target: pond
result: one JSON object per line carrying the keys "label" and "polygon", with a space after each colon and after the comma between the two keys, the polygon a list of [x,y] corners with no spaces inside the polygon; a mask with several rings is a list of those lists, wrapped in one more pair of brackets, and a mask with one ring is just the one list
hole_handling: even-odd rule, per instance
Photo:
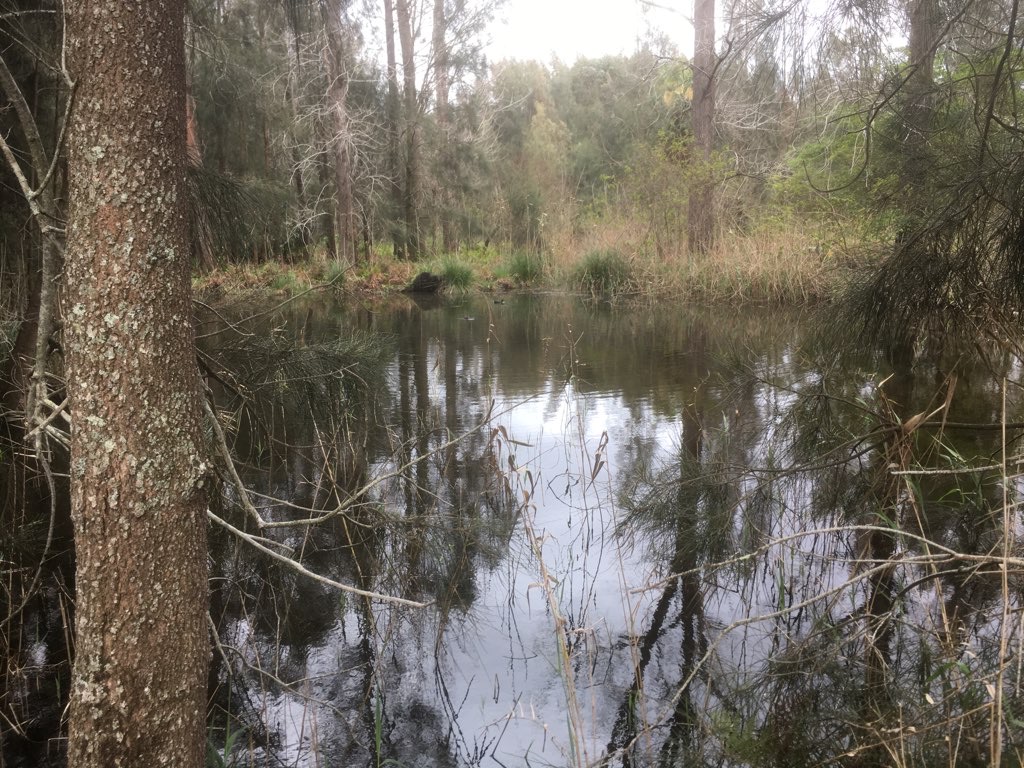
{"label": "pond", "polygon": [[[712,309],[675,304],[616,305],[567,296],[506,295],[447,299],[401,297],[377,304],[324,299],[291,303],[241,328],[210,312],[199,322],[204,361],[249,502],[269,526],[257,531],[237,489],[228,488],[216,513],[324,579],[302,575],[214,525],[211,529],[212,619],[219,631],[211,672],[211,764],[240,766],[957,765],[1019,764],[1022,746],[1020,526],[1015,436],[1020,370],[1015,358],[988,349],[984,365],[968,366],[960,350],[919,350],[915,367],[873,351],[836,360],[818,332],[826,318],[767,309]],[[55,731],[67,673],[61,607],[51,590],[25,631],[14,709],[36,712],[35,750],[18,752],[18,734],[5,736],[7,765],[41,765],[55,753],[42,722]]]}
{"label": "pond", "polygon": [[[235,754],[245,764],[459,766],[469,765],[870,764],[990,764],[995,741],[1011,755],[1018,744],[1017,691],[1019,584],[1002,582],[996,563],[973,556],[991,553],[1018,518],[1004,520],[1001,502],[1018,484],[1001,480],[999,432],[965,428],[964,422],[999,423],[1002,389],[990,372],[967,371],[950,380],[939,365],[890,373],[883,357],[866,355],[826,372],[805,318],[776,311],[711,311],[676,305],[615,307],[568,296],[515,296],[442,301],[402,299],[385,306],[305,305],[278,316],[276,332],[312,347],[367,330],[390,339],[370,430],[344,433],[360,449],[337,448],[338,416],[304,419],[283,405],[273,426],[280,448],[239,444],[259,458],[246,478],[263,517],[283,524],[272,533],[315,571],[366,590],[429,604],[421,609],[349,595],[264,564],[225,542],[218,619],[225,648],[218,672],[228,728],[248,727]],[[299,508],[347,510],[316,529],[285,524],[310,516]],[[901,429],[901,422],[922,410],[936,411],[919,433]],[[952,428],[934,424],[949,391]],[[281,365],[261,368],[264,382],[281,374]],[[1001,738],[991,737],[992,718],[1002,718]],[[969,462],[989,470],[959,472]]]}

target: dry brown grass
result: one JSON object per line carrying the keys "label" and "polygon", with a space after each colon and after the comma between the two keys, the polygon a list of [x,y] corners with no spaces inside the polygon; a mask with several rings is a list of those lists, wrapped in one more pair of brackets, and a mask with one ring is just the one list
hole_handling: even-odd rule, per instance
{"label": "dry brown grass", "polygon": [[767,302],[797,304],[828,300],[846,274],[830,249],[806,233],[793,228],[779,230],[766,229],[747,235],[725,235],[707,255],[679,259],[678,280],[681,291],[712,301]]}
{"label": "dry brown grass", "polygon": [[633,269],[630,282],[638,293],[651,296],[680,296],[707,303],[760,303],[805,304],[828,300],[848,276],[847,261],[811,227],[797,223],[764,225],[749,233],[724,232],[711,251],[703,256],[687,253],[684,246],[677,245],[670,251],[659,249],[651,236],[637,222],[607,221],[571,235],[565,234],[551,238],[551,262],[555,279],[567,286],[577,266],[592,252],[614,250],[624,255]]}
{"label": "dry brown grass", "polygon": [[291,296],[320,287],[328,287],[366,295],[386,295],[409,285],[421,265],[374,254],[370,260],[353,267],[340,264],[325,254],[317,254],[308,260],[294,264],[272,261],[257,263],[229,264],[215,271],[196,276],[192,282],[195,295],[203,299],[236,298],[254,295]]}
{"label": "dry brown grass", "polygon": [[[616,294],[657,298],[679,298],[702,303],[766,303],[800,305],[828,301],[850,274],[850,259],[834,246],[819,224],[797,222],[764,224],[749,232],[724,231],[709,254],[690,255],[677,237],[669,246],[664,239],[657,241],[642,222],[612,216],[597,223],[548,230],[538,281],[523,287],[547,289],[579,290],[580,268],[593,253],[620,253],[629,268]],[[344,269],[323,253],[298,264],[275,263],[230,265],[214,273],[196,278],[194,286],[199,296],[235,296],[255,293],[293,295],[327,283],[346,291],[375,297],[403,289],[420,270],[439,271],[445,262],[443,256],[435,256],[413,263],[395,260],[390,254],[375,253],[369,261]],[[513,282],[509,275],[510,253],[493,248],[471,248],[451,258],[472,268],[474,284],[484,290],[504,288]]]}

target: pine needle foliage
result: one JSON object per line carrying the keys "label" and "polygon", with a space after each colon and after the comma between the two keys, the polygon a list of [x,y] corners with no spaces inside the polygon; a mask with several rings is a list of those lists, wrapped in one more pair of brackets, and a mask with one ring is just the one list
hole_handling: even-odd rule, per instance
{"label": "pine needle foliage", "polygon": [[289,202],[288,192],[273,184],[241,180],[198,165],[189,165],[187,177],[190,219],[195,260],[199,269],[206,270],[231,262],[266,259],[289,249],[289,237],[286,219]]}
{"label": "pine needle foliage", "polygon": [[[890,349],[907,349],[928,336],[942,334],[971,341],[990,336],[1024,308],[1024,134],[1001,113],[1010,106],[1012,83],[1019,78],[1019,60],[1001,71],[1005,79],[977,77],[979,94],[969,99],[950,85],[949,104],[929,140],[929,159],[924,188],[903,190],[903,223],[888,254],[876,245],[881,262],[852,281],[841,304],[841,322],[832,323],[845,334],[853,326],[867,342],[879,343]],[[978,113],[975,100],[980,97],[983,103],[990,98],[988,115]]]}

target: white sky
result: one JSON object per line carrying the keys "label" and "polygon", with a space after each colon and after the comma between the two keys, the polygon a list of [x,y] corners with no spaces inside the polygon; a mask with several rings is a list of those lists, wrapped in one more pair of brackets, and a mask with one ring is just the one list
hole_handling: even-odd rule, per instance
{"label": "white sky", "polygon": [[692,28],[688,20],[692,7],[692,0],[659,0],[657,5],[633,0],[506,0],[489,29],[491,42],[487,49],[488,58],[492,63],[504,58],[527,59],[549,62],[554,55],[569,65],[580,57],[596,57],[608,54],[631,54],[651,29],[662,32],[684,52],[692,47]]}

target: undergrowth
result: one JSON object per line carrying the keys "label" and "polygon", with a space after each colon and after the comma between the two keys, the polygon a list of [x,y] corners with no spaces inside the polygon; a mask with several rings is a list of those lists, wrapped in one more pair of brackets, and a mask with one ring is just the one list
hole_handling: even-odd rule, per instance
{"label": "undergrowth", "polygon": [[589,252],[575,268],[572,275],[572,284],[581,291],[594,295],[606,295],[611,296],[626,292],[631,288],[632,278],[631,267],[621,253],[614,249],[604,249]]}
{"label": "undergrowth", "polygon": [[722,233],[707,254],[692,254],[682,250],[666,250],[635,224],[606,224],[573,238],[552,239],[541,253],[479,246],[460,249],[457,253],[428,256],[416,262],[398,260],[384,247],[350,267],[321,253],[304,262],[230,265],[196,278],[194,286],[201,295],[209,291],[228,294],[258,291],[291,295],[325,284],[336,290],[375,295],[403,290],[421,270],[441,275],[449,291],[526,289],[539,290],[564,290],[608,297],[682,298],[701,303],[803,305],[830,301],[866,263],[863,256],[871,249],[797,222],[767,224],[749,231]]}

